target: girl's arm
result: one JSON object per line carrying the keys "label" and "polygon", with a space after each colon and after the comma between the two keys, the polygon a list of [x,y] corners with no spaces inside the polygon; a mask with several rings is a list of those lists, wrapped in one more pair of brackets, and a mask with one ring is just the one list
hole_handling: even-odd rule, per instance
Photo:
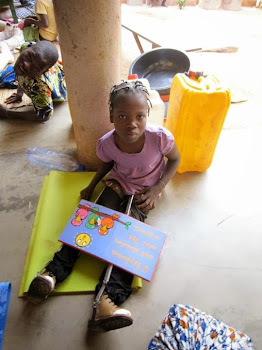
{"label": "girl's arm", "polygon": [[18,119],[34,121],[43,122],[43,119],[41,119],[37,116],[36,112],[32,109],[32,110],[17,112],[19,111],[9,109],[5,107],[6,106],[0,104],[0,119]]}
{"label": "girl's arm", "polygon": [[159,182],[162,186],[162,190],[165,186],[175,174],[180,162],[180,156],[176,145],[174,144],[173,148],[171,150],[166,156],[168,160],[164,171],[162,176],[160,180],[159,178],[158,184]]}
{"label": "girl's arm", "polygon": [[82,199],[89,200],[96,186],[111,169],[113,168],[114,163],[113,161],[108,163],[102,162],[102,163],[98,169],[92,180],[89,185],[80,192],[81,198]]}
{"label": "girl's arm", "polygon": [[136,192],[136,203],[138,204],[138,208],[145,212],[151,210],[155,208],[155,204],[157,200],[159,195],[163,190],[166,185],[175,174],[180,162],[180,156],[177,148],[175,144],[174,145],[170,152],[166,155],[167,161],[165,169],[161,178],[157,182],[156,184],[150,187],[147,187],[140,191]]}
{"label": "girl's arm", "polygon": [[14,93],[5,100],[5,103],[8,104],[19,102],[23,101],[22,100],[23,92],[22,88],[18,85],[17,91],[18,92]]}

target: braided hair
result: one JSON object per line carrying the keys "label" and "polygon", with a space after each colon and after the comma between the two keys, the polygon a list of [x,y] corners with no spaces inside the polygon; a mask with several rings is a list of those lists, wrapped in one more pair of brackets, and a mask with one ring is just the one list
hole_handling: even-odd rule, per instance
{"label": "braided hair", "polygon": [[148,90],[142,82],[138,80],[134,81],[124,81],[123,79],[122,83],[113,86],[110,91],[108,105],[109,103],[109,108],[110,114],[113,110],[116,96],[119,95],[119,92],[124,93],[128,93],[131,91],[135,93],[141,94],[145,94],[148,104],[148,112],[152,106],[152,104],[149,98],[148,99],[149,94]]}

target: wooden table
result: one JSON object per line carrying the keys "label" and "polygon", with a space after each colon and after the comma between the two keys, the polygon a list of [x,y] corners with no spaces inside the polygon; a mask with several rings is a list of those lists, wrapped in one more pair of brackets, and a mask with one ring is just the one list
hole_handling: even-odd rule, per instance
{"label": "wooden table", "polygon": [[137,29],[130,27],[126,25],[122,24],[122,27],[132,32],[133,35],[139,49],[141,54],[144,53],[144,50],[142,45],[140,39],[141,38],[151,43],[152,45],[152,49],[155,48],[160,47],[162,46],[151,39],[149,37],[145,36],[147,34],[142,34],[137,31]]}
{"label": "wooden table", "polygon": [[[225,18],[224,12],[214,11],[206,12],[208,11],[199,8],[191,9],[189,6],[186,11],[177,10],[173,9],[168,12],[161,12],[161,16],[155,17],[153,9],[142,7],[122,6],[121,21],[122,28],[131,32],[135,40],[141,54],[145,52],[145,42],[143,48],[143,40],[151,44],[152,49],[158,47],[171,48],[188,52],[195,52],[204,51],[215,48],[228,47],[235,43],[237,39],[234,35],[234,29],[230,20],[229,16]],[[208,23],[206,16],[204,21],[199,20],[204,14],[208,15]]]}
{"label": "wooden table", "polygon": [[[160,40],[152,39],[145,33],[143,31],[139,32],[138,32],[137,28],[130,27],[126,25],[122,24],[122,27],[131,32],[132,32],[133,35],[137,45],[141,54],[145,52],[140,40],[141,38],[147,41],[152,44],[152,49],[159,47],[169,47],[169,45],[166,45],[164,40]],[[196,48],[187,49],[183,48],[184,51],[189,52],[193,52],[202,50],[203,49],[199,47],[198,49],[198,47]]]}

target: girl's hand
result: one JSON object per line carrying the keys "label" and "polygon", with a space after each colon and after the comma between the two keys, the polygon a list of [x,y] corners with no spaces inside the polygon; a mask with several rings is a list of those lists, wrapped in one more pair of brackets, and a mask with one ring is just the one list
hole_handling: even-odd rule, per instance
{"label": "girl's hand", "polygon": [[30,24],[35,24],[36,19],[32,17],[27,17],[24,21],[24,27],[27,27],[32,25]]}
{"label": "girl's hand", "polygon": [[138,208],[144,212],[146,212],[155,208],[156,202],[159,196],[163,189],[163,185],[160,183],[158,183],[153,186],[144,188],[143,190],[139,191],[136,192],[135,197],[135,203],[137,204]]}
{"label": "girl's hand", "polygon": [[87,186],[87,187],[83,189],[80,193],[81,199],[89,200],[90,199],[93,192],[93,188],[92,188],[89,186]]}
{"label": "girl's hand", "polygon": [[9,104],[17,102],[21,102],[22,100],[22,96],[19,95],[21,94],[13,93],[12,95],[8,97],[5,101],[6,104]]}
{"label": "girl's hand", "polygon": [[37,20],[37,16],[33,15],[29,16],[27,16],[26,19],[32,19]]}

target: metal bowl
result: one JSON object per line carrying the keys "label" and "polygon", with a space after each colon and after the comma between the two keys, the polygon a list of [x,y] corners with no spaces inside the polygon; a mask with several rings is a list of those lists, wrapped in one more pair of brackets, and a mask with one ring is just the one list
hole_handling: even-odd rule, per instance
{"label": "metal bowl", "polygon": [[162,48],[157,48],[142,54],[131,65],[129,70],[129,74],[137,74],[139,78],[144,78],[148,80],[152,90],[157,90],[160,95],[169,95],[172,81],[174,77],[177,73],[183,73],[188,71],[190,67],[190,61],[188,57],[184,52],[174,49],[160,47]]}

